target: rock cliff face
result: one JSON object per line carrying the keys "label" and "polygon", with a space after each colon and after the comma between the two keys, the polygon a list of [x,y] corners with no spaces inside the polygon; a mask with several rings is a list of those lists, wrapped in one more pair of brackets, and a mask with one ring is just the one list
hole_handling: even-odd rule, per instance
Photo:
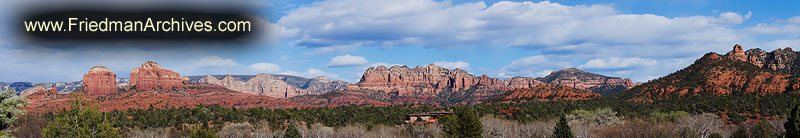
{"label": "rock cliff face", "polygon": [[[232,90],[251,94],[262,95],[279,98],[287,98],[296,96],[309,94],[316,95],[323,94],[330,91],[346,88],[347,83],[339,80],[328,80],[324,77],[318,77],[310,79],[292,76],[278,75],[259,74],[254,76],[250,75],[226,75],[220,79],[217,77],[210,75],[204,77],[197,80],[198,83],[204,83],[220,85]],[[189,78],[197,78],[193,76]]]}
{"label": "rock cliff face", "polygon": [[90,95],[106,95],[117,91],[116,79],[116,75],[112,71],[107,68],[103,66],[96,66],[92,68],[88,73],[84,74],[82,82],[82,86],[86,92]]}
{"label": "rock cliff face", "polygon": [[800,74],[800,70],[797,66],[798,58],[798,52],[793,51],[790,47],[788,47],[781,49],[777,49],[771,52],[766,52],[762,50],[757,48],[744,51],[742,50],[742,46],[737,44],[734,47],[732,51],[728,52],[725,56],[731,59],[745,62],[750,63],[758,67],[763,68],[779,71],[786,73],[791,73],[796,75]]}
{"label": "rock cliff face", "polygon": [[458,92],[470,89],[474,87],[485,87],[500,90],[509,90],[517,88],[525,88],[546,84],[531,78],[517,77],[505,81],[494,78],[490,78],[485,75],[478,77],[472,75],[460,69],[450,70],[431,64],[424,67],[418,66],[414,68],[410,68],[406,66],[393,66],[387,69],[385,66],[371,67],[367,69],[359,82],[348,86],[347,90],[358,90],[362,89],[375,90],[387,92],[398,92],[399,95],[436,95],[443,91]]}
{"label": "rock cliff face", "polygon": [[[341,94],[349,94],[353,92],[362,92],[373,100],[383,101],[387,101],[394,104],[417,104],[422,103],[444,105],[455,105],[478,104],[511,90],[544,86],[548,86],[549,84],[533,78],[527,77],[515,77],[503,80],[495,78],[491,78],[485,75],[478,76],[474,76],[460,69],[450,70],[431,64],[424,67],[418,66],[414,68],[410,68],[406,66],[394,66],[387,68],[383,66],[371,67],[365,71],[359,83],[349,85],[344,91],[338,92]],[[595,85],[603,85],[607,82],[616,84],[618,82],[603,80],[603,84],[588,83]],[[571,94],[562,94],[565,96],[579,96]],[[571,99],[569,98],[558,98],[552,100]],[[592,95],[597,93],[590,92]]]}
{"label": "rock cliff face", "polygon": [[567,68],[559,71],[553,72],[547,76],[541,78],[537,78],[538,81],[546,82],[551,85],[559,85],[568,86],[576,89],[583,90],[588,90],[596,92],[606,96],[615,94],[622,91],[629,89],[636,85],[629,79],[624,79],[617,77],[610,77],[597,74],[593,73],[586,72],[575,68]]}
{"label": "rock cliff face", "polygon": [[184,86],[183,82],[188,80],[188,78],[182,77],[177,73],[170,70],[164,68],[155,62],[148,61],[140,65],[141,67],[133,69],[130,75],[130,85],[138,90],[162,89],[166,89],[183,88]]}
{"label": "rock cliff face", "polygon": [[729,95],[734,93],[747,94],[770,94],[790,92],[795,94],[800,88],[800,78],[794,77],[789,73],[798,72],[793,67],[797,61],[797,54],[789,48],[779,49],[772,52],[766,53],[757,49],[753,49],[743,52],[741,45],[736,45],[733,50],[724,55],[720,55],[712,52],[705,55],[688,67],[664,77],[649,82],[633,88],[626,92],[625,96],[637,101],[650,101],[657,100],[679,96],[689,96],[702,94]]}

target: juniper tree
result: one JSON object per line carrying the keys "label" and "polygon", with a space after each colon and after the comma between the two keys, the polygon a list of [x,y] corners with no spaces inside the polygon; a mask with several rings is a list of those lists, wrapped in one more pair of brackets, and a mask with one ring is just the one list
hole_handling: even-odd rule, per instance
{"label": "juniper tree", "polygon": [[43,137],[54,138],[105,138],[120,137],[119,132],[112,127],[108,120],[98,108],[84,105],[82,98],[76,96],[72,103],[69,110],[62,109],[56,116],[54,120],[46,125],[48,126],[41,131]]}
{"label": "juniper tree", "polygon": [[470,107],[454,107],[453,115],[446,116],[442,118],[442,123],[443,129],[445,133],[445,137],[468,138],[477,138],[482,137],[483,128],[481,123],[474,109]]}
{"label": "juniper tree", "polygon": [[800,137],[800,110],[800,104],[795,104],[787,114],[787,122],[784,123],[784,127],[786,131],[786,136],[789,137]]}
{"label": "juniper tree", "polygon": [[552,136],[554,138],[575,138],[570,127],[569,128],[568,122],[565,117],[564,115],[560,116],[559,122],[556,124],[555,129]]}
{"label": "juniper tree", "polygon": [[0,130],[6,129],[13,124],[16,120],[18,115],[22,115],[26,111],[18,109],[27,105],[28,101],[24,98],[18,97],[14,97],[18,92],[12,89],[5,91],[0,91],[0,100],[3,104],[0,104]]}
{"label": "juniper tree", "polygon": [[290,123],[290,124],[287,129],[284,135],[284,138],[300,138],[304,137],[302,135],[297,128],[294,123]]}

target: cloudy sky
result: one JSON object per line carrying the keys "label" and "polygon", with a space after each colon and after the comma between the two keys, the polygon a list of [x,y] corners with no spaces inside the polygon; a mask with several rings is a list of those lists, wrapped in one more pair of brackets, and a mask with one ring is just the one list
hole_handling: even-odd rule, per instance
{"label": "cloudy sky", "polygon": [[[448,68],[461,68],[475,75],[486,74],[493,77],[507,78],[515,76],[539,77],[564,68],[573,67],[605,75],[629,78],[641,82],[671,73],[688,65],[707,52],[726,53],[735,44],[742,44],[746,49],[759,48],[769,51],[779,48],[800,46],[800,2],[717,1],[713,0],[657,0],[649,1],[627,0],[597,0],[586,3],[577,3],[573,1],[480,1],[463,0],[451,1],[427,0],[334,0],[316,1],[273,0],[255,2],[260,9],[256,14],[269,29],[262,42],[231,46],[220,44],[189,43],[153,44],[144,47],[126,43],[81,44],[94,46],[89,47],[72,44],[51,44],[43,46],[19,41],[8,31],[9,27],[0,28],[0,65],[0,82],[30,81],[35,82],[76,81],[94,65],[106,65],[120,77],[128,77],[132,68],[150,59],[184,75],[227,74],[284,74],[308,77],[324,76],[356,83],[368,66],[386,65],[424,66],[432,63]],[[0,17],[12,17],[6,7]],[[191,45],[214,45],[196,49]],[[2,18],[6,22],[12,19]]]}

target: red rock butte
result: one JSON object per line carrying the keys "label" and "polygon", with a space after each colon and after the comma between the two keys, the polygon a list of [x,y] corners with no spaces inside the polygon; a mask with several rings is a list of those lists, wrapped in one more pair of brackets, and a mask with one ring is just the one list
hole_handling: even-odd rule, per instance
{"label": "red rock butte", "polygon": [[527,88],[542,85],[547,85],[546,83],[526,77],[516,77],[504,81],[496,78],[490,78],[485,75],[477,77],[470,74],[460,69],[449,70],[432,64],[422,67],[418,66],[414,68],[410,68],[406,66],[393,66],[387,69],[385,66],[371,67],[366,70],[359,83],[348,86],[347,90],[358,90],[362,89],[377,90],[388,92],[397,91],[401,95],[409,94],[419,92],[429,94],[436,94],[446,89],[450,89],[455,92],[470,89],[476,86],[487,87],[492,89],[507,90],[511,90],[515,88]]}
{"label": "red rock butte", "polygon": [[184,86],[183,82],[188,80],[188,78],[179,76],[180,74],[170,70],[164,68],[155,62],[151,61],[146,62],[141,64],[141,67],[133,69],[130,75],[130,85],[134,87],[137,90],[165,89],[183,88]]}
{"label": "red rock butte", "polygon": [[86,92],[90,95],[106,95],[117,91],[116,80],[116,74],[107,68],[103,66],[93,66],[88,73],[84,74],[82,82],[82,86]]}

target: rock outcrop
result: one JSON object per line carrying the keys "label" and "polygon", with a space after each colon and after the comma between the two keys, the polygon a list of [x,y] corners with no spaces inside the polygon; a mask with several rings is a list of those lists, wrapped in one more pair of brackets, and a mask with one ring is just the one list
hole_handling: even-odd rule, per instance
{"label": "rock outcrop", "polygon": [[708,53],[688,67],[666,76],[635,87],[628,91],[624,96],[636,101],[651,101],[681,96],[688,96],[706,94],[721,95],[728,95],[736,93],[741,94],[749,94],[760,95],[782,93],[796,93],[800,88],[800,78],[795,77],[791,74],[798,71],[792,67],[794,66],[797,58],[797,54],[789,48],[779,49],[768,53],[764,52],[759,49],[752,49],[742,53],[741,45],[736,45],[733,50],[724,55],[720,55],[715,53]]}
{"label": "rock outcrop", "polygon": [[596,92],[606,96],[615,94],[622,91],[629,89],[636,85],[629,79],[625,78],[625,79],[617,77],[610,77],[598,74],[587,72],[574,68],[567,68],[557,71],[553,72],[547,76],[541,78],[537,78],[538,81],[546,82],[551,85],[559,85],[568,86],[576,89],[583,90],[588,90]]}
{"label": "rock outcrop", "polygon": [[738,44],[734,46],[733,50],[727,53],[726,56],[731,59],[745,62],[750,63],[758,67],[763,68],[795,74],[800,74],[800,69],[797,69],[796,64],[798,57],[798,52],[793,51],[790,47],[785,47],[787,48],[773,50],[772,52],[766,52],[758,48],[752,49],[746,51],[742,51],[742,46]]}
{"label": "rock outcrop", "polygon": [[289,84],[270,75],[264,74],[257,74],[257,75],[246,81],[236,79],[232,75],[228,75],[220,80],[210,75],[205,78],[200,80],[201,83],[204,83],[220,85],[232,90],[241,92],[259,95],[264,95],[272,97],[280,98],[284,98],[293,97],[298,95],[302,95],[309,94],[307,90],[295,87]]}
{"label": "rock outcrop", "polygon": [[130,75],[130,85],[137,90],[165,89],[167,90],[177,88],[183,88],[184,86],[183,82],[188,81],[188,78],[179,76],[180,74],[164,68],[155,62],[151,61],[148,61],[140,65],[141,67],[133,69]]}
{"label": "rock outcrop", "polygon": [[[345,88],[348,83],[340,80],[328,80],[324,77],[318,77],[310,79],[300,77],[283,75],[278,75],[259,74],[255,75],[234,75],[216,76],[208,75],[199,79],[196,79],[196,82],[201,83],[220,85],[232,90],[247,93],[259,95],[264,95],[277,98],[287,98],[296,96],[309,94],[314,95],[320,95],[331,91]],[[198,78],[195,76],[190,76],[190,78]],[[220,76],[223,79],[219,79]]]}
{"label": "rock outcrop", "polygon": [[443,91],[459,92],[476,87],[482,87],[500,90],[511,90],[517,88],[526,88],[541,85],[547,85],[544,83],[531,78],[521,77],[517,77],[503,81],[499,79],[489,77],[485,75],[478,77],[472,75],[460,69],[450,70],[432,64],[422,67],[418,66],[414,68],[410,68],[406,66],[393,66],[387,69],[385,66],[371,67],[367,69],[359,82],[348,86],[347,90],[358,90],[362,89],[375,90],[387,92],[397,92],[401,95],[436,95]]}
{"label": "rock outcrop", "polygon": [[84,74],[82,82],[82,86],[86,92],[90,95],[107,95],[117,91],[116,79],[116,75],[112,71],[107,68],[103,66],[93,66],[88,73]]}
{"label": "rock outcrop", "polygon": [[[348,94],[354,92],[360,92],[373,100],[382,101],[389,101],[394,104],[425,104],[448,105],[457,105],[478,104],[509,91],[513,90],[551,85],[534,78],[526,77],[515,77],[503,80],[486,76],[488,75],[475,76],[459,69],[450,70],[431,64],[424,67],[418,66],[414,68],[410,68],[406,66],[393,66],[389,68],[382,66],[368,68],[358,83],[349,85],[341,94]],[[563,97],[552,100],[593,98],[593,96],[589,96],[582,98],[569,98]],[[582,96],[584,95],[563,94],[563,96]],[[604,80],[604,82],[612,83],[616,84],[617,82]],[[593,95],[598,93],[590,92],[589,95]]]}

